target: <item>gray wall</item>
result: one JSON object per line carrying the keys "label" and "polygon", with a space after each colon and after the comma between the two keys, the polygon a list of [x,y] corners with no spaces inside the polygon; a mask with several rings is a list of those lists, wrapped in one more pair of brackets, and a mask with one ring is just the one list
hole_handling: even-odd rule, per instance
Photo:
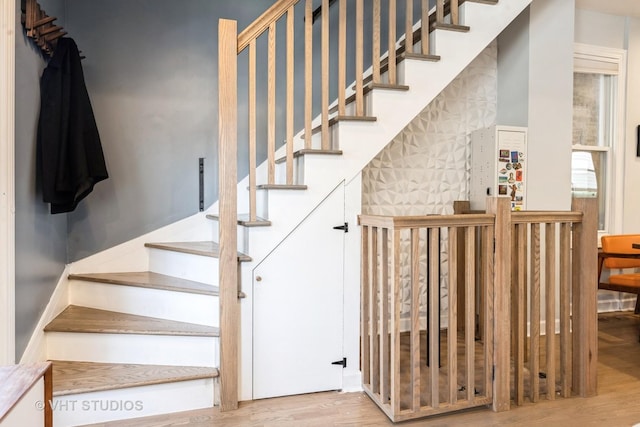
{"label": "gray wall", "polygon": [[[498,123],[503,124],[527,126],[528,130],[529,183],[527,197],[527,208],[533,210],[569,210],[571,202],[570,162],[571,157],[573,74],[573,44],[574,0],[559,2],[548,0],[535,0],[525,12],[515,20],[499,38]],[[557,166],[549,167],[550,162]]]}
{"label": "gray wall", "polygon": [[77,260],[198,212],[198,159],[205,156],[206,180],[205,206],[213,204],[217,187],[216,163],[217,114],[217,20],[221,17],[238,20],[239,30],[244,28],[272,4],[273,0],[260,0],[237,2],[198,0],[110,0],[107,7],[103,1],[67,0],[67,29],[86,56],[83,65],[87,85],[101,137],[110,178],[96,186],[93,193],[69,216],[69,261]]}
{"label": "gray wall", "polygon": [[576,9],[575,14],[575,42],[620,49],[626,48],[625,43],[625,36],[627,29],[626,18],[622,16],[618,16],[580,9]]}
{"label": "gray wall", "polygon": [[[110,0],[107,7],[95,1],[67,0],[67,28],[87,57],[83,62],[85,77],[100,131],[110,179],[98,184],[91,195],[69,217],[69,261],[77,260],[193,214],[198,210],[198,157],[205,157],[205,207],[217,200],[217,22],[219,18],[236,19],[240,32],[272,4],[273,0],[230,2],[199,0]],[[275,141],[284,141],[285,63],[286,29],[280,23],[277,32],[277,73],[278,123]],[[301,104],[304,94],[304,55],[302,38],[295,45],[296,69],[295,97]],[[266,36],[258,41],[258,99],[266,97]],[[258,108],[258,162],[266,157],[266,110]],[[247,109],[246,94],[247,53],[239,57],[239,107]],[[247,126],[240,122],[238,139],[240,158],[245,159],[248,152]],[[300,35],[304,33],[304,1],[295,8],[295,32]],[[331,57],[331,100],[337,96],[337,61]],[[398,34],[403,34],[404,2],[399,2]],[[314,111],[320,112],[320,85],[314,85]],[[365,69],[370,63],[371,40],[365,38]],[[314,45],[320,46],[320,21],[314,25]],[[331,35],[332,52],[335,56],[337,27],[332,23]],[[302,128],[303,116],[299,107],[296,113],[296,132]],[[320,60],[316,55],[314,75],[317,82],[320,75]],[[352,58],[348,65],[348,82],[353,80],[354,64]],[[239,177],[247,174],[247,160],[239,164]],[[332,22],[337,22],[338,4],[330,9]],[[349,52],[353,51],[353,27],[349,26]],[[387,24],[382,24],[382,40],[386,40]],[[371,4],[367,2],[364,16],[370,16]],[[355,12],[350,8],[347,13],[353,18]]]}
{"label": "gray wall", "polygon": [[529,8],[527,8],[498,36],[498,92],[497,115],[497,124],[502,125],[527,127],[528,123],[528,101],[529,95],[528,91],[529,71]]}
{"label": "gray wall", "polygon": [[[66,256],[67,215],[49,215],[49,206],[42,201],[42,195],[36,188],[35,154],[36,150],[36,131],[40,104],[39,79],[45,64],[40,52],[24,34],[20,20],[20,1],[16,0],[17,21],[16,50],[16,111],[15,148],[16,257],[15,262],[16,279],[15,300],[16,324],[16,360],[20,359],[36,325],[47,304],[64,268]],[[56,24],[65,26],[62,0],[40,1],[48,14],[59,18]]]}
{"label": "gray wall", "polygon": [[[100,183],[72,214],[51,216],[36,190],[35,173],[35,136],[39,105],[39,81],[45,62],[26,40],[18,37],[17,45],[16,176],[17,230],[16,277],[17,355],[22,354],[29,338],[53,291],[66,262],[77,260],[193,214],[198,210],[198,157],[206,158],[205,207],[217,200],[217,22],[219,18],[236,19],[240,32],[272,4],[275,0],[258,0],[234,2],[201,0],[110,0],[107,7],[104,2],[81,0],[41,0],[49,15],[55,15],[86,56],[82,66],[101,137],[110,178]],[[278,73],[283,75],[284,27],[278,26]],[[240,105],[246,104],[246,84],[241,80],[246,73],[245,55],[240,57]],[[296,43],[296,76],[303,76],[303,42]],[[304,23],[302,1],[296,9],[296,32],[301,35]],[[240,153],[246,153],[246,127],[241,122],[239,132]],[[370,64],[371,40],[365,39],[365,68]],[[399,3],[398,34],[403,33],[403,3]],[[304,88],[303,79],[297,78],[296,97],[302,99]],[[314,25],[314,42],[319,45],[320,21]],[[314,111],[319,113],[320,93],[315,92]],[[284,100],[284,85],[278,82],[278,99]],[[280,123],[276,140],[284,140],[283,127]],[[332,76],[337,76],[337,61],[332,57]],[[296,114],[296,130],[300,130],[303,116]],[[318,79],[320,61],[316,56],[314,75]],[[353,77],[354,63],[348,64],[349,82]],[[339,11],[335,6],[330,10],[333,22]],[[387,25],[382,23],[382,40],[386,40]],[[330,99],[336,98],[337,86],[334,82]],[[246,174],[246,164],[240,163],[240,175]],[[265,66],[260,66],[258,76],[265,77]],[[258,149],[260,159],[266,156],[265,149]],[[364,13],[372,13],[368,1]],[[258,87],[264,95],[266,84]],[[278,108],[281,123],[283,110]],[[348,29],[352,41],[353,28]],[[332,35],[338,30],[332,25]]]}
{"label": "gray wall", "polygon": [[573,106],[573,77],[574,21],[575,1],[571,0],[559,2],[555,0],[535,0],[530,7],[529,54],[529,131],[528,135],[529,165],[528,177],[529,183],[527,208],[531,210],[569,210],[571,206],[571,153]]}

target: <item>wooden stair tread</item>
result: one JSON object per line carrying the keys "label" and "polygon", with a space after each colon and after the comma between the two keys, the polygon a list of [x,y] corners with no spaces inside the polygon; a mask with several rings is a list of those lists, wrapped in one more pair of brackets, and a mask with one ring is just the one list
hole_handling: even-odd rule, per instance
{"label": "wooden stair tread", "polygon": [[53,396],[60,396],[83,393],[110,390],[151,385],[199,379],[214,378],[219,375],[218,369],[210,367],[193,367],[158,365],[120,364],[68,361],[52,361],[53,371]]}
{"label": "wooden stair tread", "polygon": [[441,60],[441,57],[438,55],[426,55],[418,53],[406,53],[406,52],[401,55],[405,59],[410,59],[426,61],[436,62]]}
{"label": "wooden stair tread", "polygon": [[470,26],[452,24],[446,23],[435,23],[433,28],[442,30],[453,31],[462,32],[466,32],[470,31]]}
{"label": "wooden stair tread", "polygon": [[[302,157],[306,155],[341,155],[344,153],[340,150],[333,150],[311,149],[301,149],[294,152],[293,155],[294,158]],[[286,162],[286,156],[280,158],[275,161],[276,164],[278,164]]]}
{"label": "wooden stair tread", "polygon": [[[344,122],[348,121],[355,122],[373,122],[377,121],[377,117],[369,116],[356,116],[339,115],[329,118],[328,125],[330,127],[340,122]],[[323,129],[321,124],[312,129],[312,135],[319,133]],[[301,139],[305,138],[305,134],[301,134]]]}
{"label": "wooden stair tread", "polygon": [[492,5],[497,5],[499,0],[465,0],[466,2],[477,3]]}
{"label": "wooden stair tread", "polygon": [[[152,243],[146,243],[145,247],[171,251],[218,258],[219,256],[219,247],[218,243],[211,241],[200,241],[198,242],[174,242]],[[239,252],[238,255],[238,261],[251,261],[251,257],[248,256]]]}
{"label": "wooden stair tread", "polygon": [[142,316],[78,306],[70,305],[44,328],[45,332],[99,333],[122,334],[189,336],[219,337],[219,329],[215,327]]}
{"label": "wooden stair tread", "polygon": [[371,83],[364,87],[365,94],[366,93],[374,89],[392,90],[403,91],[407,91],[411,88],[407,85],[394,84],[384,83]]}
{"label": "wooden stair tread", "polygon": [[[271,221],[258,217],[257,216],[255,221],[250,220],[249,214],[239,214],[238,217],[237,224],[246,227],[256,227],[271,226]],[[214,220],[219,220],[219,215],[215,214],[209,214],[205,217]]]}
{"label": "wooden stair tread", "polygon": [[94,273],[88,274],[71,274],[67,277],[71,280],[79,280],[91,282],[111,284],[163,290],[215,296],[219,295],[219,288],[215,286],[152,272],[145,271],[143,272]]}
{"label": "wooden stair tread", "polygon": [[308,187],[305,185],[296,185],[276,184],[263,184],[256,187],[259,190],[306,190]]}

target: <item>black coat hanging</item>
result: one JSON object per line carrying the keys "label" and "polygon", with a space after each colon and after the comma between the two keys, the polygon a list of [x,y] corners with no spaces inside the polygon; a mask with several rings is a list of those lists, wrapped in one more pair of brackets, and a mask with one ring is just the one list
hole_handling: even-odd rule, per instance
{"label": "black coat hanging", "polygon": [[37,166],[40,173],[43,190],[43,200],[51,205],[51,214],[73,211],[79,202],[91,192],[96,183],[108,178],[101,142],[84,80],[80,56],[75,42],[69,38],[60,38],[53,55],[41,78],[41,108],[38,126],[37,145]]}

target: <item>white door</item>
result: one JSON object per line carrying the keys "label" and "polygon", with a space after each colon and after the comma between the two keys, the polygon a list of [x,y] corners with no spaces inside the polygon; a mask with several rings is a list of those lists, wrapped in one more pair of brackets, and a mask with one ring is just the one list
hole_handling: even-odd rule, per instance
{"label": "white door", "polygon": [[332,227],[344,224],[344,186],[340,185],[303,223],[254,270],[253,285],[254,304],[253,327],[253,398],[257,399],[338,389],[342,388],[342,366],[331,363],[343,359],[343,268],[344,232]]}

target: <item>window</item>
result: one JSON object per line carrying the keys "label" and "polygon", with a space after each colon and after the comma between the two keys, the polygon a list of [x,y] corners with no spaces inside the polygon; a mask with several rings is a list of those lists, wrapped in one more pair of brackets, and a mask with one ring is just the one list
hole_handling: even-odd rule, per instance
{"label": "window", "polygon": [[621,205],[622,159],[624,143],[624,93],[626,58],[626,51],[576,44],[574,68],[572,164],[572,194],[577,197],[596,197],[598,201],[598,224],[599,234],[608,234],[616,232],[621,223],[620,217],[622,213]]}

